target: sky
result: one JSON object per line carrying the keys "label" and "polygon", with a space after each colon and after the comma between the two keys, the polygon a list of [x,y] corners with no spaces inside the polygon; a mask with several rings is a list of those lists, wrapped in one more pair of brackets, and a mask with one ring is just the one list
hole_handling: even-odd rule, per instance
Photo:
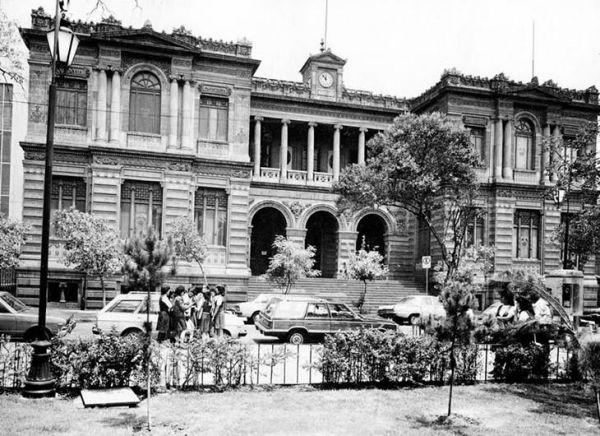
{"label": "sky", "polygon": [[[436,83],[444,70],[453,67],[465,74],[489,77],[502,72],[513,80],[528,82],[532,76],[532,48],[533,24],[535,20],[535,74],[541,82],[551,79],[561,87],[585,89],[592,85],[600,89],[600,0],[328,0],[327,46],[337,55],[347,60],[344,72],[344,83],[347,88],[368,90],[378,93],[410,98],[417,96]],[[139,8],[133,0],[104,0],[110,11],[93,10],[97,0],[70,0],[70,18],[95,21],[112,13],[127,26],[141,27],[148,19],[155,30],[170,32],[182,24],[196,36],[236,41],[244,37],[253,42],[253,57],[262,61],[255,76],[294,81],[301,81],[299,70],[308,56],[317,53],[325,31],[326,0],[138,0]],[[30,11],[41,5],[48,11],[54,11],[54,0],[0,0],[0,7],[21,26],[30,27]]]}

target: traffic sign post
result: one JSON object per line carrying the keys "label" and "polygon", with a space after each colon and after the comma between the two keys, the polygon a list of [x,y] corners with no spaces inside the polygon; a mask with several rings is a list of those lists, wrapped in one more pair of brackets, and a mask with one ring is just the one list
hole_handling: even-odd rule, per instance
{"label": "traffic sign post", "polygon": [[428,271],[431,267],[431,256],[422,256],[422,267],[425,271],[426,294],[429,295],[428,272]]}

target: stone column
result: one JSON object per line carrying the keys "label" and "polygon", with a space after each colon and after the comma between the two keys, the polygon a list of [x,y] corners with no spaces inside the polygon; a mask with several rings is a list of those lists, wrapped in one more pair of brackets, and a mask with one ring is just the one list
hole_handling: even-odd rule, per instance
{"label": "stone column", "polygon": [[284,183],[287,179],[287,166],[288,144],[288,125],[291,121],[288,119],[281,120],[281,124],[282,122],[281,131],[280,156],[280,181]]}
{"label": "stone column", "polygon": [[115,142],[119,142],[120,126],[120,114],[121,110],[120,101],[120,93],[121,85],[120,74],[118,71],[114,71],[112,76],[112,80],[111,85],[112,86],[111,103],[110,126],[111,126],[110,133],[110,141],[114,143]]}
{"label": "stone column", "polygon": [[169,122],[169,141],[168,143],[169,147],[177,148],[178,126],[178,83],[176,79],[172,77],[170,87]]}
{"label": "stone column", "polygon": [[502,147],[503,129],[503,125],[502,120],[499,119],[494,122],[494,134],[493,138],[494,146],[494,177],[497,181],[502,178],[502,155],[503,151]]}
{"label": "stone column", "polygon": [[[549,181],[549,174],[550,170],[549,161],[549,150],[542,143],[541,168],[541,172],[540,183],[544,183]],[[551,131],[550,125],[546,125],[543,129],[543,139],[545,140],[550,139]]]}
{"label": "stone column", "polygon": [[313,122],[309,122],[308,125],[307,148],[307,181],[312,182],[314,178],[314,130],[317,124]]}
{"label": "stone column", "polygon": [[190,142],[192,114],[190,113],[191,103],[191,89],[190,80],[185,80],[183,87],[183,95],[182,132],[182,148],[191,148]]}
{"label": "stone column", "polygon": [[259,116],[254,117],[255,122],[254,139],[254,177],[260,177],[261,159],[261,123],[263,118]]}
{"label": "stone column", "polygon": [[333,180],[336,181],[339,179],[340,169],[340,132],[343,126],[339,124],[334,125],[333,146]]}
{"label": "stone column", "polygon": [[99,70],[98,75],[98,83],[97,110],[97,114],[96,139],[102,141],[106,141],[106,127],[107,93],[107,76],[105,70]]}
{"label": "stone column", "polygon": [[512,136],[512,128],[513,120],[507,120],[504,127],[503,142],[503,178],[506,180],[513,180],[513,159],[512,155],[513,151]]}
{"label": "stone column", "polygon": [[[560,127],[559,125],[555,125],[553,128],[553,133],[554,141],[559,141],[561,137]],[[552,172],[550,179],[551,181],[556,182],[557,178],[557,176],[555,172]]]}
{"label": "stone column", "polygon": [[369,130],[361,126],[361,128],[359,128],[358,145],[358,164],[362,166],[365,162],[365,133]]}

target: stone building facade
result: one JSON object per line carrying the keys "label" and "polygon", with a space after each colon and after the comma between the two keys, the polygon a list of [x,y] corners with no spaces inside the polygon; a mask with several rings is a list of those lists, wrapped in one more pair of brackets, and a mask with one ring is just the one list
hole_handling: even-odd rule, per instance
{"label": "stone building facade", "polygon": [[[331,186],[346,165],[365,162],[365,143],[402,113],[440,111],[470,128],[488,166],[481,173],[489,214],[481,229],[482,242],[498,245],[497,269],[520,266],[540,270],[557,267],[559,252],[543,249],[539,238],[534,259],[520,257],[513,248],[514,215],[523,214],[518,223],[537,219],[526,210],[536,210],[548,233],[561,217],[552,205],[540,204],[540,185],[546,182],[539,145],[543,135],[568,133],[581,119],[594,119],[599,109],[596,89],[580,92],[561,90],[553,84],[516,84],[500,76],[490,80],[448,73],[431,89],[413,101],[345,88],[343,80],[345,61],[327,49],[308,58],[300,70],[302,81],[292,82],[254,77],[259,61],[252,58],[252,45],[247,40],[232,43],[194,37],[182,27],[169,34],[156,32],[148,25],[140,29],[125,28],[112,18],[98,24],[74,23],[75,30],[90,35],[82,39],[73,64],[62,76],[59,83],[52,200],[53,208],[75,207],[104,217],[126,238],[151,225],[166,235],[172,222],[180,216],[191,215],[210,245],[206,268],[211,282],[227,280],[233,300],[244,298],[249,279],[265,272],[275,234],[317,247],[316,265],[326,279],[341,277],[349,254],[363,240],[383,253],[394,280],[412,280],[421,274],[415,266],[424,246],[418,227],[406,215],[382,208],[349,215],[339,213]],[[50,56],[44,36],[52,22],[42,9],[32,12],[32,27],[21,32],[30,52],[28,133],[21,145],[25,153],[23,219],[32,229],[19,276],[19,294],[27,299],[37,295],[41,224],[44,152]],[[52,239],[49,300],[64,299],[79,305],[83,299],[98,301],[97,292],[84,297],[81,277],[59,263],[61,241]],[[184,283],[199,283],[199,271],[191,265],[180,266],[177,279]],[[523,152],[522,131],[532,143]],[[118,290],[117,277],[111,287]]]}

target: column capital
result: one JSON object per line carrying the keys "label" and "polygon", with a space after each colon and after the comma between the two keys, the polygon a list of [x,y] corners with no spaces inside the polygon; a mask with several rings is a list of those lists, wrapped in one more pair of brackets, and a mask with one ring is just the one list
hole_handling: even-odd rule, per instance
{"label": "column capital", "polygon": [[318,123],[314,122],[310,121],[312,122],[308,122],[308,126],[310,127],[314,127],[313,128],[318,126]]}
{"label": "column capital", "polygon": [[264,118],[261,116],[254,116],[254,121],[260,122],[264,121]]}
{"label": "column capital", "polygon": [[359,131],[362,132],[368,132],[368,128],[364,127],[359,127]]}
{"label": "column capital", "polygon": [[338,130],[342,130],[343,129],[343,125],[339,124],[335,124],[334,127],[334,129]]}
{"label": "column capital", "polygon": [[282,124],[286,125],[291,123],[291,120],[289,119],[282,119],[281,122]]}

